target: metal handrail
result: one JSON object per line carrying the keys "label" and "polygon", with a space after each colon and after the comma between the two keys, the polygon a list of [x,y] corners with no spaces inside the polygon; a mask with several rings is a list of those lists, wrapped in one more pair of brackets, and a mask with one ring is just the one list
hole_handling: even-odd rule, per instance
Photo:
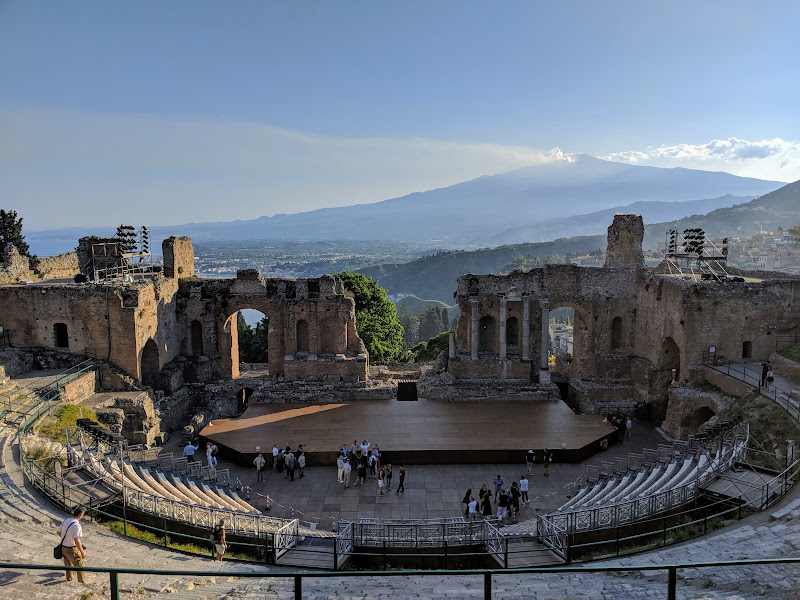
{"label": "metal handrail", "polygon": [[119,600],[119,574],[132,575],[233,578],[251,579],[270,578],[285,578],[293,581],[294,600],[301,600],[303,596],[303,581],[330,578],[340,578],[389,577],[393,576],[412,577],[476,576],[483,576],[483,600],[491,600],[493,576],[500,576],[534,574],[598,573],[667,571],[667,600],[675,600],[677,593],[677,575],[679,570],[762,565],[800,564],[800,557],[789,558],[755,559],[690,563],[669,563],[657,565],[568,566],[475,570],[434,570],[430,571],[414,570],[380,571],[294,572],[277,573],[273,571],[223,571],[167,570],[68,566],[9,563],[4,564],[5,569],[36,571],[79,571],[93,573],[107,573],[109,577],[111,600]]}
{"label": "metal handrail", "polygon": [[773,384],[768,388],[761,386],[761,379],[750,374],[742,363],[736,363],[723,358],[716,358],[714,354],[704,351],[702,355],[702,365],[740,381],[758,390],[761,395],[772,400],[788,412],[794,420],[800,422],[800,403],[793,403],[789,392]]}

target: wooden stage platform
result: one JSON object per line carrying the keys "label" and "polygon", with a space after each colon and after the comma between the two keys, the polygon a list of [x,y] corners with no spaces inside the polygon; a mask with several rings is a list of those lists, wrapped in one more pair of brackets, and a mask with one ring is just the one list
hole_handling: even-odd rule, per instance
{"label": "wooden stage platform", "polygon": [[213,421],[200,432],[202,448],[208,440],[215,443],[223,457],[244,466],[251,466],[259,445],[266,458],[270,458],[273,444],[295,448],[302,443],[309,456],[310,465],[335,464],[337,452],[343,444],[366,439],[380,447],[384,462],[399,464],[453,464],[520,463],[529,449],[534,450],[540,463],[543,448],[551,449],[557,462],[579,462],[600,450],[600,441],[606,437],[612,445],[614,428],[599,415],[576,415],[562,402],[488,401],[439,401],[422,399],[413,403],[383,400],[325,404],[253,404],[239,417]]}

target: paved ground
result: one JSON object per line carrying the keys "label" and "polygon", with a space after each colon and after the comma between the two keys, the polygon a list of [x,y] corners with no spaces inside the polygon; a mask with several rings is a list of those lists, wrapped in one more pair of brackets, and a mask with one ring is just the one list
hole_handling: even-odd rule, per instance
{"label": "paved ground", "polygon": [[[395,518],[435,518],[461,515],[464,509],[460,502],[469,487],[476,493],[484,482],[490,486],[497,474],[501,475],[508,486],[526,472],[523,454],[518,465],[408,465],[404,494],[396,496],[397,475],[392,482],[392,493],[378,497],[376,480],[370,478],[363,486],[353,487],[355,478],[351,476],[351,486],[348,490],[336,482],[336,466],[310,466],[306,468],[306,477],[290,482],[285,473],[266,472],[264,482],[257,482],[255,468],[246,469],[221,460],[219,468],[229,468],[234,481],[238,477],[243,484],[251,487],[251,502],[259,509],[265,508],[267,494],[273,503],[269,515],[280,517],[298,517],[307,521],[319,523],[319,528],[331,529],[334,519],[350,520],[360,517]],[[600,465],[601,461],[613,461],[615,457],[657,446],[666,440],[652,428],[636,422],[634,426],[632,439],[621,446],[616,445],[580,464],[551,463],[549,476],[544,478],[542,464],[536,464],[529,479],[531,499],[539,498],[522,509],[520,519],[531,518],[538,508],[545,512],[556,508],[565,502],[579,476],[585,476],[587,464]],[[181,455],[182,449],[175,439],[167,443],[163,451]]]}

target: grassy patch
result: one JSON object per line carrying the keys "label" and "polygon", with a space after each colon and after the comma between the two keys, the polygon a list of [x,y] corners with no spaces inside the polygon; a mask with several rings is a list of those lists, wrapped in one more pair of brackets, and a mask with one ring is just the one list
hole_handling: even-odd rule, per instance
{"label": "grassy patch", "polygon": [[781,349],[777,351],[780,355],[795,361],[800,362],[800,342],[786,348]]}
{"label": "grassy patch", "polygon": [[75,426],[78,418],[81,418],[81,410],[84,418],[88,418],[97,421],[96,413],[92,409],[75,405],[66,404],[58,407],[53,411],[54,421],[41,425],[38,429],[39,435],[46,437],[58,442],[66,443],[66,437],[65,432],[68,427]]}
{"label": "grassy patch", "polygon": [[[750,435],[758,444],[751,444],[751,448],[759,448],[759,444],[768,452],[773,452],[773,444],[777,444],[779,449],[785,453],[787,439],[800,440],[800,426],[792,419],[788,415],[785,410],[771,400],[761,396],[757,391],[752,391],[743,397],[734,399],[730,407],[720,417],[725,418],[737,416],[750,424]],[[779,470],[783,468],[783,460],[779,461],[772,456],[751,452],[748,456],[748,461],[755,465],[767,468]]]}
{"label": "grassy patch", "polygon": [[[132,538],[163,547],[165,547],[164,536],[155,532],[138,528],[128,522],[127,526],[121,521],[105,518],[101,518],[95,517],[95,521],[99,524],[104,526],[117,533]],[[171,536],[167,535],[166,540],[166,547],[181,552],[209,557],[211,556],[210,542],[204,547],[191,543],[177,542]],[[259,559],[247,554],[227,551],[225,555],[226,558],[251,562]]]}

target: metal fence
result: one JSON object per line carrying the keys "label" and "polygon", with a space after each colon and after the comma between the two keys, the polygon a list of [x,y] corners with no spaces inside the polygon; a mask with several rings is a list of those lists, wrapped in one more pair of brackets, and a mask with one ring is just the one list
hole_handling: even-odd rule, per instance
{"label": "metal fence", "polygon": [[677,598],[679,572],[686,569],[718,569],[724,567],[747,567],[755,565],[765,565],[800,564],[800,558],[779,558],[691,563],[676,563],[657,565],[554,567],[545,567],[499,570],[435,570],[431,571],[411,570],[390,571],[320,572],[237,572],[135,569],[88,567],[69,567],[58,565],[4,564],[5,570],[40,571],[79,571],[108,574],[110,600],[120,600],[119,575],[143,575],[173,577],[214,577],[218,579],[287,579],[292,582],[294,600],[303,600],[303,581],[331,578],[354,578],[398,576],[403,577],[441,578],[446,576],[479,577],[483,580],[483,600],[492,600],[494,576],[553,574],[559,575],[628,572],[633,571],[640,573],[667,571],[666,596],[668,600],[673,600]]}
{"label": "metal fence", "polygon": [[788,412],[794,420],[800,422],[800,403],[793,400],[789,390],[784,390],[773,384],[768,387],[762,386],[760,378],[747,371],[745,363],[735,363],[723,358],[718,358],[714,355],[704,350],[702,358],[703,365],[745,383],[758,390],[760,394],[772,400]]}

